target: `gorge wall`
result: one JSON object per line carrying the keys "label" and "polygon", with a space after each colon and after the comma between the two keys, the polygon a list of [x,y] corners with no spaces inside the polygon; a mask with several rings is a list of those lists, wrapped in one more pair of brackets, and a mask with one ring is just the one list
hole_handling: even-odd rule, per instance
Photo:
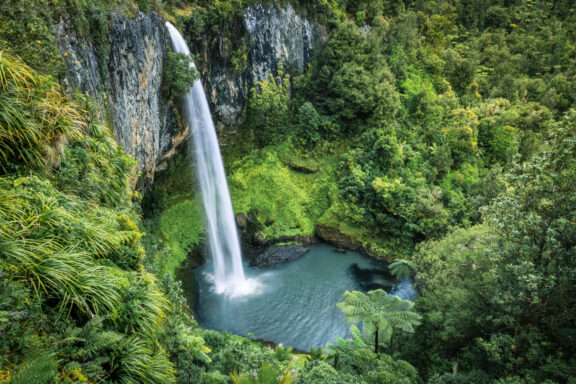
{"label": "gorge wall", "polygon": [[[314,51],[322,47],[327,40],[328,34],[325,27],[301,17],[291,5],[281,10],[270,6],[258,5],[247,9],[244,15],[233,21],[229,36],[222,32],[214,33],[207,31],[192,41],[198,67],[201,71],[202,78],[215,120],[230,129],[237,125],[247,101],[250,90],[256,82],[263,80],[276,71],[280,62],[283,62],[284,68],[291,73],[301,73],[313,56]],[[234,47],[246,56],[238,68],[231,67],[230,59],[235,54]]]}
{"label": "gorge wall", "polygon": [[[140,12],[134,17],[126,16],[117,10],[109,15],[107,42],[110,46],[104,58],[96,43],[80,38],[74,28],[74,23],[68,18],[62,18],[55,27],[58,44],[67,66],[65,85],[70,93],[76,89],[95,98],[102,116],[112,123],[116,139],[123,148],[138,161],[138,169],[141,173],[141,185],[145,188],[150,185],[157,170],[163,169],[167,159],[176,153],[178,145],[186,138],[187,132],[178,130],[177,119],[161,92],[163,64],[170,43],[163,19],[155,12],[144,13]],[[230,130],[237,125],[253,85],[277,70],[279,62],[283,61],[286,69],[291,72],[302,72],[316,49],[326,41],[327,35],[325,28],[300,17],[292,7],[281,9],[259,5],[247,9],[244,15],[237,17],[234,35],[230,37],[221,32],[202,31],[198,37],[184,36],[192,41],[192,50],[196,57],[196,64],[201,73],[215,121]],[[230,38],[245,51],[246,59],[240,70],[230,67]]]}
{"label": "gorge wall", "polygon": [[161,88],[164,58],[170,43],[163,19],[154,12],[144,13],[140,12],[133,18],[124,15],[118,11],[110,14],[108,34],[109,52],[108,57],[99,57],[95,43],[80,39],[70,19],[62,19],[56,26],[57,39],[68,69],[66,75],[65,84],[69,91],[76,89],[95,98],[103,117],[109,119],[113,126],[115,138],[124,149],[138,161],[138,167],[144,187],[152,181],[156,170],[185,138],[185,133],[180,133],[172,110],[162,95]]}

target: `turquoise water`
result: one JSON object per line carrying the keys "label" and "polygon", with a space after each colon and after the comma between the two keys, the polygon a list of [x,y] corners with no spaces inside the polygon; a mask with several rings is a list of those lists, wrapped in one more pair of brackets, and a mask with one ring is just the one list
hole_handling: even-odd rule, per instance
{"label": "turquoise water", "polygon": [[279,265],[272,269],[261,269],[245,266],[246,278],[257,284],[257,288],[251,295],[232,298],[214,293],[213,276],[213,266],[211,261],[195,271],[198,287],[196,311],[196,318],[202,327],[245,336],[252,332],[255,338],[307,351],[311,348],[324,347],[328,343],[333,343],[337,337],[350,337],[349,324],[344,322],[344,316],[336,305],[346,290],[366,290],[382,288],[403,298],[414,299],[417,294],[408,280],[396,286],[388,277],[386,265],[375,261],[357,252],[337,253],[332,247],[325,245],[313,245],[309,252],[294,262]]}

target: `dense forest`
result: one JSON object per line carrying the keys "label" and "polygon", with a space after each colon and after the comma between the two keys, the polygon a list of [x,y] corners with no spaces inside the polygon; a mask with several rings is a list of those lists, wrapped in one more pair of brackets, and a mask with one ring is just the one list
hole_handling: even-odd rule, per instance
{"label": "dense forest", "polygon": [[[0,383],[382,383],[485,384],[576,383],[576,24],[576,6],[572,0],[301,0],[8,0],[0,3]],[[250,339],[199,327],[192,315],[175,270],[183,262],[199,259],[205,230],[184,148],[147,189],[137,182],[136,163],[115,140],[110,118],[92,97],[65,89],[66,55],[57,44],[54,26],[64,15],[73,21],[77,34],[97,48],[97,60],[105,60],[111,47],[107,38],[109,13],[118,10],[129,17],[153,11],[177,25],[191,43],[217,36],[227,48],[222,60],[232,73],[246,67],[247,42],[236,39],[238,18],[256,3],[280,9],[287,6],[327,29],[326,41],[302,71],[280,62],[273,74],[253,86],[236,128],[220,130],[223,151],[235,213],[251,218],[243,230],[245,243],[339,241],[391,265],[393,274],[412,275],[421,296],[413,303],[383,295],[381,291],[347,292],[337,304],[353,324],[353,337],[303,354],[285,345],[269,346]],[[168,54],[163,80],[166,100],[178,116],[178,99],[199,75],[180,55]]]}

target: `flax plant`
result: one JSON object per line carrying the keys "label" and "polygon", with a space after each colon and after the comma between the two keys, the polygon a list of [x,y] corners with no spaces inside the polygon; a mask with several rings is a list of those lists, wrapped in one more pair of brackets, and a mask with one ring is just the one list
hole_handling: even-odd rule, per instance
{"label": "flax plant", "polygon": [[14,164],[23,163],[28,166],[37,168],[58,162],[63,142],[68,139],[81,137],[86,127],[86,123],[82,116],[83,110],[63,93],[59,85],[50,78],[36,73],[23,62],[11,56],[5,52],[0,51],[0,130],[0,169],[5,173],[14,167]]}

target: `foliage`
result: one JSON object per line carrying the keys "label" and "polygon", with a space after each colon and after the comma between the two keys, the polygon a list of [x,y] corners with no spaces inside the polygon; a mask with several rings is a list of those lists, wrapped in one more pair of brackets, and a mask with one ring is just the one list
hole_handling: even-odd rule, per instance
{"label": "foliage", "polygon": [[[424,380],[434,383],[570,383],[576,375],[574,321],[574,193],[576,99],[574,6],[570,0],[499,0],[397,1],[316,0],[292,2],[299,14],[326,26],[330,37],[303,74],[286,75],[283,68],[251,89],[243,126],[237,128],[241,139],[230,165],[230,179],[235,208],[250,220],[249,228],[263,239],[314,235],[318,224],[338,231],[373,254],[398,261],[390,267],[397,276],[413,273],[422,295],[415,305],[423,320],[415,334],[387,345],[417,366]],[[182,164],[172,167],[143,202],[147,236],[142,238],[130,183],[134,163],[113,141],[110,130],[95,114],[88,98],[66,96],[56,83],[68,60],[58,49],[53,25],[63,20],[72,24],[80,39],[95,47],[103,77],[108,67],[108,13],[118,7],[127,14],[154,9],[180,23],[198,44],[217,44],[224,64],[239,76],[249,62],[248,41],[240,26],[249,0],[191,1],[72,0],[50,1],[14,0],[0,8],[0,381],[16,382],[91,382],[224,383],[228,381],[277,382],[282,374],[306,383],[420,382],[415,369],[406,362],[373,352],[355,329],[353,340],[338,340],[323,354],[312,350],[309,359],[295,355],[287,348],[274,350],[238,337],[199,329],[190,315],[180,286],[169,273],[201,242],[202,222],[190,191],[192,186]],[[340,304],[351,319],[364,320],[364,332],[393,329],[397,319],[382,315],[384,310],[410,305],[379,294],[390,305],[362,306],[372,296],[348,294],[354,305]],[[165,81],[174,97],[185,93],[197,75],[179,55],[169,54]],[[388,311],[398,317],[412,316],[407,331],[420,320],[407,311]],[[264,4],[285,7],[289,1],[273,1]]]}
{"label": "foliage", "polygon": [[270,146],[254,152],[252,157],[233,163],[229,181],[231,194],[236,211],[254,215],[258,225],[258,232],[266,238],[285,236],[311,236],[314,232],[314,227],[317,221],[335,201],[337,194],[331,186],[333,177],[329,158],[324,160],[323,168],[315,174],[307,174],[293,170],[290,166],[294,167],[293,157],[285,156],[279,156],[278,152],[290,153],[290,148],[285,144],[278,146]]}
{"label": "foliage", "polygon": [[258,82],[251,92],[246,111],[246,125],[251,130],[255,140],[256,145],[259,147],[272,143],[278,143],[282,137],[286,136],[286,121],[288,118],[288,95],[290,84],[290,80],[289,75],[285,75],[279,67],[279,72],[276,78],[270,75],[268,79]]}
{"label": "foliage", "polygon": [[[328,227],[382,258],[400,259],[391,269],[399,275],[413,274],[422,294],[416,305],[423,318],[420,328],[402,347],[402,354],[420,368],[424,379],[440,382],[542,381],[549,378],[566,383],[572,372],[571,325],[571,263],[567,252],[572,239],[570,185],[569,157],[560,157],[552,167],[552,151],[570,153],[565,127],[571,127],[572,113],[562,117],[574,104],[574,8],[568,1],[496,1],[456,0],[432,2],[416,1],[343,1],[299,1],[299,12],[328,26],[330,34],[325,47],[317,52],[304,74],[290,77],[289,86],[278,78],[252,90],[245,122],[239,129],[244,152],[235,148],[230,180],[235,209],[253,220],[247,229],[265,239],[314,233],[316,225]],[[321,362],[312,362],[300,378],[309,382],[357,382],[338,367],[337,359],[353,356],[349,347],[339,346],[346,351],[330,357],[337,369],[336,373]],[[217,22],[232,27],[235,15],[225,4]],[[564,140],[547,141],[549,135],[564,135]],[[329,173],[321,159],[332,158]],[[207,14],[217,14],[212,6],[205,6]],[[309,194],[315,187],[324,195]]]}
{"label": "foliage", "polygon": [[48,354],[50,355],[39,356],[30,361],[23,363],[18,372],[10,379],[10,383],[15,384],[24,384],[33,382],[40,384],[50,384],[56,382],[57,375],[57,371],[56,371],[58,363],[53,354]]}
{"label": "foliage", "polygon": [[[304,74],[290,77],[290,93],[280,71],[274,82],[269,79],[253,88],[242,131],[243,141],[258,147],[289,137],[297,152],[337,144],[342,161],[336,175],[340,192],[338,215],[325,215],[325,221],[343,223],[356,229],[358,241],[375,250],[381,258],[412,254],[418,242],[440,238],[455,228],[479,223],[478,202],[486,200],[485,179],[495,166],[508,168],[516,154],[527,160],[543,149],[543,140],[554,122],[573,100],[565,90],[573,86],[570,60],[574,60],[574,47],[566,45],[567,37],[574,32],[569,26],[570,16],[557,13],[560,5],[536,7],[533,2],[514,2],[506,5],[493,1],[485,2],[452,0],[447,2],[349,1],[306,2],[300,5],[309,15],[325,21],[332,30],[325,47],[317,53]],[[552,51],[543,42],[553,38],[549,28],[537,24],[540,19],[550,21],[560,32],[554,43],[558,50]],[[259,199],[256,191],[252,208],[256,209]],[[560,86],[561,77],[569,83],[568,88]],[[535,51],[527,49],[529,42],[535,43]],[[244,154],[248,158],[258,158],[257,154]],[[239,211],[251,211],[243,206]]]}
{"label": "foliage", "polygon": [[199,78],[199,74],[194,65],[192,57],[183,53],[177,52],[168,52],[166,56],[166,61],[164,65],[163,77],[164,83],[163,85],[168,91],[170,98],[179,98],[184,96],[190,92],[195,80]]}
{"label": "foliage", "polygon": [[57,162],[59,157],[58,146],[65,137],[78,138],[85,123],[80,116],[81,110],[68,99],[60,90],[59,86],[48,77],[38,76],[28,66],[4,52],[0,51],[0,88],[2,92],[0,99],[0,157],[2,161],[1,170],[5,173],[11,171],[16,164],[20,163],[32,167],[40,167],[48,158],[53,162]]}
{"label": "foliage", "polygon": [[562,341],[573,337],[570,327],[572,304],[562,298],[570,296],[573,285],[571,253],[573,238],[572,195],[574,151],[574,112],[569,112],[555,130],[548,143],[549,149],[525,163],[517,163],[505,176],[506,187],[494,201],[483,209],[486,222],[484,226],[457,231],[438,243],[431,243],[421,248],[416,261],[422,273],[426,290],[418,305],[426,313],[422,328],[421,343],[427,343],[427,357],[419,355],[420,361],[431,367],[434,354],[457,357],[467,369],[483,369],[489,377],[501,377],[502,373],[540,380],[549,379],[564,383],[572,374],[572,347]]}
{"label": "foliage", "polygon": [[133,0],[113,0],[109,1],[91,0],[68,0],[56,1],[34,0],[14,0],[0,6],[0,50],[5,50],[20,57],[23,61],[42,74],[58,77],[63,76],[67,66],[73,62],[67,52],[61,52],[57,41],[55,23],[64,22],[73,27],[78,37],[91,43],[97,53],[96,58],[102,77],[107,77],[110,44],[108,40],[108,18],[111,11],[117,9],[128,14],[134,14],[138,8]]}
{"label": "foliage", "polygon": [[166,240],[165,244],[170,252],[170,257],[169,261],[165,266],[164,272],[172,271],[183,261],[184,261],[190,252],[201,243],[203,233],[205,229],[203,223],[203,219],[196,199],[189,199],[172,205],[162,213],[160,220],[160,230],[162,235]]}
{"label": "foliage", "polygon": [[146,264],[150,270],[159,276],[163,276],[167,273],[174,274],[177,268],[196,251],[203,238],[203,234],[205,230],[203,212],[194,191],[194,176],[190,167],[189,153],[185,149],[168,161],[167,169],[157,172],[153,186],[144,193],[141,204],[143,219],[142,225],[146,233],[142,240],[147,252]]}
{"label": "foliage", "polygon": [[290,370],[285,370],[279,374],[274,366],[269,364],[264,363],[260,369],[252,375],[241,374],[232,374],[231,377],[232,382],[236,384],[291,384],[295,381],[296,377]]}
{"label": "foliage", "polygon": [[332,368],[324,361],[318,363],[306,373],[306,380],[312,383],[338,383],[343,382],[352,383],[390,382],[405,383],[417,383],[419,379],[416,370],[407,362],[400,360],[395,360],[390,356],[382,353],[376,354],[358,338],[354,340],[344,340],[339,337],[334,345],[328,345],[329,353],[327,361],[332,361]]}
{"label": "foliage", "polygon": [[[35,126],[43,142],[42,153],[50,153],[56,150],[55,146],[63,146],[63,155],[58,165],[43,156],[12,156],[10,165],[0,178],[0,313],[11,325],[1,324],[3,342],[0,346],[1,364],[15,372],[12,381],[24,382],[85,381],[132,382],[139,381],[165,383],[173,381],[174,373],[165,350],[153,340],[163,331],[170,306],[154,277],[142,270],[142,249],[139,243],[139,232],[128,186],[134,164],[115,144],[107,127],[60,93],[54,84],[16,60],[3,60],[3,95],[8,99],[20,94],[20,101],[30,103],[27,107],[22,107],[23,120]],[[3,127],[9,132],[17,132],[19,121],[5,120]],[[20,145],[22,149],[40,154],[40,145],[31,139],[28,146]],[[52,139],[53,135],[66,138],[59,143]],[[35,116],[35,109],[44,111],[41,116]],[[32,83],[40,89],[29,89]]]}
{"label": "foliage", "polygon": [[403,300],[396,296],[389,296],[385,291],[378,289],[365,294],[359,291],[345,292],[343,301],[338,303],[338,307],[343,311],[346,316],[346,321],[350,323],[355,323],[362,322],[364,333],[374,333],[374,350],[376,354],[379,353],[379,337],[389,344],[391,350],[395,331],[398,330],[409,333],[413,333],[416,326],[420,324],[421,315],[411,311],[414,305],[413,303],[407,300]]}
{"label": "foliage", "polygon": [[416,271],[416,267],[412,261],[401,259],[398,259],[388,266],[391,274],[398,279],[402,279],[403,278],[412,276]]}

